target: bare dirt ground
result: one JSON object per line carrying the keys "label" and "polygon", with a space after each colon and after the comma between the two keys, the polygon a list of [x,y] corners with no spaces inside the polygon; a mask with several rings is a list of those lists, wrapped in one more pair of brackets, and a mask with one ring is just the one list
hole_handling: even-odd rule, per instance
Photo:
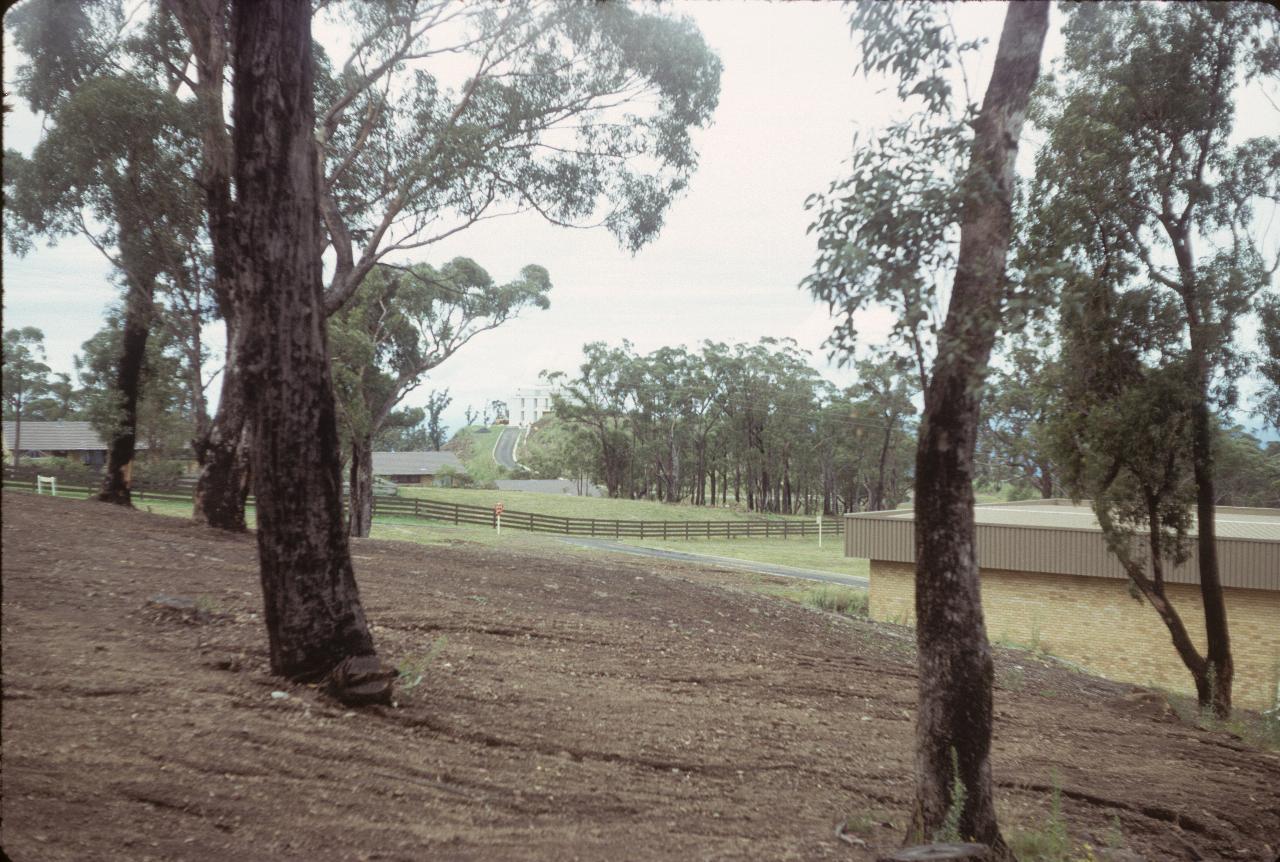
{"label": "bare dirt ground", "polygon": [[[910,792],[914,674],[911,640],[902,632],[731,589],[743,576],[636,558],[531,555],[478,547],[435,548],[380,541],[357,541],[354,552],[364,599],[381,653],[393,662],[421,658],[442,635],[447,640],[414,689],[399,692],[397,708],[342,709],[310,687],[286,684],[268,673],[252,536],[227,537],[172,519],[85,502],[5,494],[3,501],[3,848],[14,860],[173,859],[869,859],[901,842]],[[1098,858],[1274,860],[1280,847],[1280,757],[1180,723],[1129,689],[1001,651],[995,767],[1005,829],[1036,830],[1045,824],[1056,785],[1070,838],[1099,847]],[[198,599],[201,620],[147,605],[157,592]],[[847,817],[864,847],[838,841],[833,828]]]}

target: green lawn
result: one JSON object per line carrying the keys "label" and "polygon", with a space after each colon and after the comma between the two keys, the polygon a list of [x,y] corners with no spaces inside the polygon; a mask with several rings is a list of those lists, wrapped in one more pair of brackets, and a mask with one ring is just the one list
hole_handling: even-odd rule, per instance
{"label": "green lawn", "polygon": [[485,426],[468,426],[461,429],[453,436],[446,448],[454,452],[462,462],[468,474],[478,484],[484,484],[507,476],[507,470],[496,463],[493,457],[493,450],[501,434],[508,426],[496,425],[485,430]]}
{"label": "green lawn", "polygon": [[649,547],[789,566],[865,578],[868,574],[869,562],[864,559],[844,557],[842,536],[826,535],[819,549],[816,536],[800,538],[780,539],[748,538],[678,541],[646,540],[626,540],[627,544],[643,547]]}

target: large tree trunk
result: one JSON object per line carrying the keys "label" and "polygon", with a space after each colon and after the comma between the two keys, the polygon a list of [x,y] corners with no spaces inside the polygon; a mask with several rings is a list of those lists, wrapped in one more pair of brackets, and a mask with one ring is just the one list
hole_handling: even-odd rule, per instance
{"label": "large tree trunk", "polygon": [[[117,400],[112,439],[109,444],[105,474],[97,500],[131,507],[132,468],[136,453],[137,427],[137,409],[147,343],[153,312],[154,278],[146,273],[130,274],[121,344],[121,351],[113,396]],[[122,229],[122,245],[126,245],[123,235]]]}
{"label": "large tree trunk", "polygon": [[230,187],[233,153],[224,113],[223,91],[227,58],[226,0],[163,0],[188,37],[196,67],[195,96],[200,123],[201,157],[198,180],[205,195],[213,262],[213,293],[226,327],[227,357],[218,409],[209,427],[192,442],[202,468],[195,494],[194,520],[219,529],[241,532],[245,530],[245,501],[249,491],[249,455],[243,392],[235,360],[235,283],[236,247],[234,210]]}
{"label": "large tree trunk", "polygon": [[244,399],[240,378],[234,359],[234,349],[230,343],[218,408],[206,434],[194,442],[201,470],[197,483],[193,519],[214,528],[242,533],[247,529],[245,513],[250,484],[249,458],[250,454]]}
{"label": "large tree trunk", "polygon": [[1212,459],[1212,427],[1208,402],[1208,374],[1203,374],[1200,380],[1199,399],[1192,411],[1193,453],[1193,473],[1196,483],[1197,539],[1199,574],[1207,643],[1206,670],[1215,715],[1221,719],[1229,718],[1232,708],[1232,691],[1234,671],[1225,602],[1218,564],[1215,513],[1215,490]]}
{"label": "large tree trunk", "polygon": [[371,529],[373,512],[373,491],[372,438],[353,436],[351,443],[351,457],[349,467],[350,500],[348,517],[349,535],[355,537],[368,537]]}
{"label": "large tree trunk", "polygon": [[990,757],[993,709],[993,665],[983,617],[974,540],[973,457],[979,415],[980,391],[1000,319],[1006,254],[1011,232],[1011,206],[1016,151],[1047,28],[1048,5],[1045,1],[1009,4],[990,83],[975,128],[956,275],[925,404],[917,451],[915,509],[918,690],[914,808],[907,840],[931,839],[941,831],[953,802],[953,784],[957,778],[965,791],[957,825],[962,837],[992,846],[998,857],[1012,858],[999,831],[993,797]]}
{"label": "large tree trunk", "polygon": [[374,647],[356,586],[344,524],[336,406],[330,378],[322,295],[317,166],[313,146],[314,108],[309,0],[234,0],[232,16],[234,171],[237,192],[236,343],[250,428],[261,576],[272,671],[294,679],[318,679],[351,657],[373,656]]}
{"label": "large tree trunk", "polygon": [[1170,234],[1179,268],[1189,332],[1191,384],[1197,398],[1192,410],[1192,456],[1196,495],[1198,564],[1206,631],[1208,673],[1211,680],[1213,708],[1219,718],[1228,718],[1231,712],[1234,669],[1224,597],[1218,562],[1216,535],[1216,497],[1213,462],[1213,429],[1209,404],[1212,372],[1209,357],[1212,349],[1212,324],[1207,321],[1209,302],[1201,300],[1200,294],[1211,288],[1197,280],[1191,243],[1192,239],[1189,229],[1170,229]]}

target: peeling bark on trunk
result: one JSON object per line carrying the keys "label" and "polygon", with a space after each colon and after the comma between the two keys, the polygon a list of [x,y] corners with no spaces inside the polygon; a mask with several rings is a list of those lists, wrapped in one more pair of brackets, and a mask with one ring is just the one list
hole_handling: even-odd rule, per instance
{"label": "peeling bark on trunk", "polygon": [[225,0],[163,0],[186,34],[195,60],[196,78],[194,89],[200,120],[201,158],[198,181],[205,194],[213,261],[213,294],[227,330],[228,355],[218,408],[206,430],[192,443],[202,468],[195,493],[194,521],[216,528],[236,532],[246,531],[245,506],[250,484],[244,400],[234,356],[235,326],[234,288],[236,251],[235,224],[230,185],[233,154],[224,114],[223,90],[227,58],[227,5]]}
{"label": "peeling bark on trunk", "polygon": [[319,181],[313,147],[314,112],[310,4],[305,0],[235,0],[232,8],[234,167],[237,194],[236,343],[250,430],[260,566],[272,672],[296,679],[315,679],[328,673],[347,657],[375,654],[356,585],[343,520],[342,487],[336,407],[329,371],[321,279]]}
{"label": "peeling bark on trunk", "polygon": [[926,395],[917,453],[916,492],[916,607],[919,674],[914,807],[907,840],[932,839],[943,827],[953,802],[953,783],[957,778],[965,790],[957,826],[962,837],[991,846],[998,858],[1013,858],[998,829],[992,789],[991,761],[993,664],[982,613],[974,539],[973,456],[980,408],[979,392],[999,323],[1006,254],[1011,231],[1011,205],[1017,144],[1038,67],[1048,19],[1047,2],[1009,4],[991,79],[975,128],[967,198],[962,215],[960,249],[948,315],[939,338],[938,354]]}

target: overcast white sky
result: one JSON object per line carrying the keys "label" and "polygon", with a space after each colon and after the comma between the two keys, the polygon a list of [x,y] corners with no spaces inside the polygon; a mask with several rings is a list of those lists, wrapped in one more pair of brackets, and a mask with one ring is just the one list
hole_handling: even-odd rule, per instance
{"label": "overcast white sky", "polygon": [[[448,387],[455,401],[445,420],[456,428],[465,407],[507,397],[514,387],[535,384],[540,371],[576,369],[584,342],[631,340],[641,352],[676,343],[694,347],[704,339],[751,343],[762,336],[791,337],[813,354],[815,367],[839,384],[852,379],[827,361],[823,343],[832,328],[826,311],[798,286],[811,267],[815,250],[803,201],[840,175],[855,130],[883,123],[897,107],[891,93],[878,92],[853,74],[855,58],[844,7],[830,2],[772,4],[754,0],[668,3],[664,8],[693,17],[724,65],[720,103],[713,126],[696,137],[701,164],[685,196],[672,205],[661,237],[634,256],[622,251],[604,230],[568,230],[548,225],[532,214],[482,223],[427,250],[427,261],[437,264],[458,255],[471,256],[499,280],[511,279],[528,262],[546,266],[552,278],[551,306],[478,337],[431,375],[404,403],[420,404],[431,389]],[[100,326],[104,308],[118,297],[105,261],[84,241],[63,240],[53,249],[42,248],[22,259],[4,253],[4,328],[32,325],[44,329],[51,367],[71,372],[73,355]],[[1002,2],[958,5],[954,16],[962,36],[987,35],[992,42],[982,59],[989,63],[1005,10]],[[20,106],[6,117],[5,146],[28,152],[38,139],[39,121]],[[869,319],[863,333],[870,344],[883,337],[884,324]],[[969,70],[979,94],[985,86],[989,68],[984,64]],[[5,50],[6,90],[21,55]],[[1059,53],[1055,13],[1047,55]],[[1274,130],[1277,113],[1266,119]]]}

